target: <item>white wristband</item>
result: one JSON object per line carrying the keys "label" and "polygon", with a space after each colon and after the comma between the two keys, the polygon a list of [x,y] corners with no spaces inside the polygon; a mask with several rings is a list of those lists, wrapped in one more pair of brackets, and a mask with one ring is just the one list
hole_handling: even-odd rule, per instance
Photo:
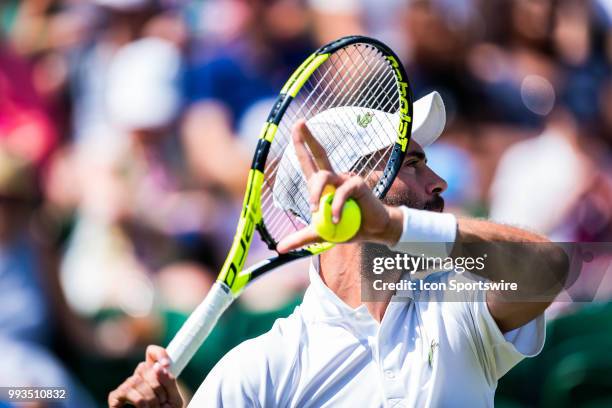
{"label": "white wristband", "polygon": [[401,208],[403,215],[403,230],[400,238],[397,244],[389,248],[394,251],[406,253],[417,256],[423,255],[429,257],[447,257],[451,252],[456,238],[457,228],[457,221],[454,215],[449,213],[438,213],[429,211],[413,209],[403,206]]}

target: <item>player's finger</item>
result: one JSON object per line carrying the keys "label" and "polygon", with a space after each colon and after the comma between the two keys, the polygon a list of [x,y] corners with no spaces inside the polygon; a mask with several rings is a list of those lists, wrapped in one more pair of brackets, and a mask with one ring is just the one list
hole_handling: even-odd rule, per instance
{"label": "player's finger", "polygon": [[108,400],[108,404],[109,408],[117,408],[122,407],[127,400],[127,397],[125,392],[122,386],[120,386],[120,387],[116,389],[109,393]]}
{"label": "player's finger", "polygon": [[320,170],[324,170],[332,172],[334,171],[329,159],[325,150],[318,141],[312,134],[307,126],[305,121],[303,120],[297,123],[299,132],[302,140],[306,143],[312,154],[314,160],[319,169]]}
{"label": "player's finger", "polygon": [[138,408],[148,408],[149,406],[146,402],[144,396],[135,388],[136,382],[134,381],[134,377],[130,377],[117,389],[109,394],[108,403],[110,408],[117,408],[125,406],[126,402]]}
{"label": "player's finger", "polygon": [[167,403],[174,407],[175,406],[182,406],[182,398],[178,389],[175,377],[170,373],[169,368],[164,366],[160,364],[154,365],[154,367],[157,378],[160,384],[163,386],[167,396]]}
{"label": "player's finger", "polygon": [[159,403],[161,405],[167,401],[167,394],[164,388],[159,381],[155,368],[156,365],[161,365],[157,362],[155,363],[147,363],[146,369],[139,373],[142,378],[153,391],[154,392]]}
{"label": "player's finger", "polygon": [[331,207],[332,215],[332,222],[338,223],[341,217],[342,210],[345,203],[350,197],[356,196],[356,193],[361,190],[361,188],[365,186],[363,179],[357,176],[353,176],[337,187],[334,196]]}
{"label": "player's finger", "polygon": [[278,253],[285,253],[291,250],[299,248],[310,244],[323,242],[324,241],[314,230],[311,226],[309,226],[292,234],[284,238],[278,243],[277,247]]}
{"label": "player's finger", "polygon": [[313,157],[312,156],[306,145],[304,129],[307,129],[304,120],[299,120],[294,124],[292,131],[292,137],[297,158],[306,180],[309,180],[312,175],[318,170]]}
{"label": "player's finger", "polygon": [[170,359],[165,349],[162,347],[155,345],[149,345],[146,350],[146,361],[152,363],[158,362],[164,366],[170,366]]}
{"label": "player's finger", "polygon": [[326,186],[330,185],[335,187],[335,186],[340,184],[346,179],[342,176],[328,171],[317,171],[308,181],[309,201],[311,212],[317,211],[319,206],[319,202]]}
{"label": "player's finger", "polygon": [[139,374],[135,374],[132,387],[137,390],[139,394],[143,397],[148,407],[153,408],[158,408],[160,406],[155,393],[145,380]]}

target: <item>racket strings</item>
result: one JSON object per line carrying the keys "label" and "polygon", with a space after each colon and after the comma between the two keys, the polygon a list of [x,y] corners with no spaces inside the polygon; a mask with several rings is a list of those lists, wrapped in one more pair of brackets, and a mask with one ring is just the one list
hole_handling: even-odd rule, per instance
{"label": "racket strings", "polygon": [[[373,85],[367,76],[364,76],[363,82],[370,82],[366,88],[362,87],[362,92],[359,94],[354,94],[352,101],[350,98],[353,94],[348,94],[349,100],[347,101],[343,101],[342,104],[355,105],[355,100],[360,98],[364,90],[368,90]],[[337,100],[339,95],[341,95],[346,89],[348,81],[344,81],[343,87],[340,91],[332,93],[336,95],[332,103],[327,103],[323,104],[324,108],[330,105],[333,105]],[[290,230],[296,230],[296,224],[293,218],[289,216],[290,223],[292,227]],[[345,64],[340,68],[334,63],[332,67],[334,67],[337,75],[338,72],[342,72],[342,68],[344,68]],[[381,109],[381,101],[385,101],[385,98],[379,98],[378,103],[373,107]],[[392,73],[388,70],[387,80],[388,82],[392,81],[393,77]],[[299,193],[298,189],[296,189],[296,184],[292,186],[292,193]],[[377,72],[370,70],[370,76],[376,77],[379,72]],[[386,97],[392,91],[388,89],[384,94]],[[352,87],[353,89],[356,85],[353,80]],[[280,219],[276,218],[276,224],[278,224]],[[384,159],[384,155],[380,156],[382,161]],[[376,85],[380,87],[380,80]],[[300,105],[300,108],[302,108],[307,105]],[[272,229],[277,225],[272,226],[268,226]],[[328,68],[327,73],[333,68]],[[387,105],[392,101],[387,101]],[[270,197],[268,194],[267,201]],[[308,110],[312,111],[312,107]],[[346,124],[346,117],[344,121]],[[348,72],[348,70],[347,70],[343,72]],[[268,183],[268,187],[271,185]],[[347,76],[349,75],[345,75],[345,77]],[[308,95],[311,96],[312,94]],[[326,99],[329,100],[329,98]],[[316,79],[316,74],[315,77]],[[291,232],[293,231],[288,231]]]}
{"label": "racket strings", "polygon": [[[383,85],[386,86],[393,81],[394,77],[390,71],[387,71],[388,75],[387,76],[387,81],[389,81]],[[300,110],[304,105],[300,105],[300,108],[297,113],[294,114],[295,117],[299,117],[301,112],[300,111]],[[339,119],[343,120],[345,126],[347,125],[345,116],[340,116]],[[387,107],[375,106],[376,109],[384,109]],[[332,105],[336,102],[337,98],[336,98],[332,101],[331,101],[330,105]],[[350,106],[355,101],[348,101]],[[342,70],[340,69],[336,69],[336,72],[342,72]],[[368,79],[367,75],[365,76],[364,77],[364,81]],[[392,91],[387,90],[386,95],[387,95]],[[306,116],[312,112],[308,111],[310,112],[306,112]],[[310,93],[309,97],[313,95],[315,93]],[[341,144],[339,140],[335,141],[339,144]],[[380,64],[380,61],[378,61],[380,66],[385,66]],[[278,169],[274,169],[273,174]],[[355,98],[359,97],[359,95],[356,95]],[[329,72],[329,68],[326,72],[326,73]],[[313,74],[314,77],[316,77],[316,74]],[[393,101],[388,101],[389,104]],[[336,147],[337,146],[332,146],[332,148]],[[367,87],[363,88],[367,90]],[[370,71],[373,72],[373,70]]]}
{"label": "racket strings", "polygon": [[[370,69],[370,73],[364,76],[364,82],[369,81],[373,78],[376,78],[381,72],[386,73],[387,81],[390,81],[385,84],[376,83],[369,86],[361,86],[361,92],[355,94],[352,100],[347,101],[346,105],[353,106],[358,106],[362,105],[358,101],[362,99],[364,90],[366,92],[370,92],[371,86],[373,85],[377,88],[383,88],[384,90],[385,85],[394,80],[394,76],[390,70],[384,70],[385,66],[380,60],[377,62],[380,67]],[[340,114],[339,118],[347,128],[350,128],[350,123],[347,124],[347,117]],[[347,149],[351,144],[343,143],[339,140],[335,140],[339,146],[345,146]],[[383,110],[379,102],[379,106],[373,106],[374,109]],[[375,122],[371,125],[380,127],[379,122]],[[344,69],[344,66],[337,69],[340,70]],[[353,59],[349,53],[349,58]],[[377,129],[380,131],[385,131],[382,129]],[[353,172],[357,172],[354,168]],[[344,92],[343,88],[342,92]]]}
{"label": "racket strings", "polygon": [[[397,115],[382,115],[380,111],[395,114],[400,108],[399,93],[392,65],[376,47],[364,44],[355,44],[335,52],[309,77],[296,97],[289,105],[280,123],[266,163],[261,206],[264,223],[268,232],[276,242],[285,236],[305,226],[310,216],[308,192],[298,161],[287,157],[291,148],[291,128],[298,119],[305,118],[313,135],[324,147],[336,171],[349,172],[364,177],[369,185],[374,185],[375,170],[388,161],[393,147],[399,120]],[[366,136],[369,140],[358,140],[357,135],[363,135],[370,126]],[[376,151],[367,151],[372,146],[376,146]]]}
{"label": "racket strings", "polygon": [[[317,105],[320,101],[323,108],[319,110],[324,110],[328,106],[333,106],[338,102],[338,98],[344,93],[346,93],[346,85],[350,81],[343,81],[343,88],[338,92],[332,92],[325,100],[325,102],[321,102],[321,97],[323,96],[329,87],[329,85],[322,90],[317,89],[321,84],[326,83],[322,80],[333,68],[334,74],[330,81],[331,82],[335,81],[338,74],[342,74],[342,72],[350,72],[349,70],[343,71],[344,67],[339,68],[332,62],[323,75],[316,83],[312,88],[312,92],[308,93],[306,100],[310,99],[314,95],[319,95],[313,104]],[[312,114],[313,106],[311,105],[307,112],[300,112],[307,104],[301,103],[296,111],[292,112],[292,116],[296,118],[303,116],[308,117]],[[300,190],[305,187],[300,183],[291,186],[291,195],[300,194]],[[282,223],[283,218],[275,218],[273,225],[268,227],[273,230],[278,224]],[[294,230],[298,229],[294,217],[289,217],[290,222]],[[330,151],[342,145],[339,140],[336,140],[337,144],[328,147]],[[268,195],[262,207],[266,207],[273,195]],[[364,75],[362,82],[369,81],[369,75]],[[365,59],[356,69],[360,69],[367,60]],[[350,105],[352,101],[344,101],[341,103]],[[353,81],[351,88],[355,87],[356,83]],[[385,66],[378,61],[378,65],[383,67]],[[330,95],[336,96],[330,101]],[[312,76],[317,80],[317,75],[315,74]],[[274,169],[271,173],[275,173],[278,169]],[[287,121],[282,124],[287,126]],[[370,74],[374,71],[371,69]],[[285,166],[290,165],[285,163]]]}
{"label": "racket strings", "polygon": [[[390,85],[394,85],[394,80],[395,78],[391,70],[385,70],[386,78],[386,82],[382,84],[379,83],[375,84],[377,88],[387,89],[384,95],[386,99],[386,106],[381,106],[380,101],[377,106],[373,106],[374,109],[381,110],[385,110],[389,108],[388,105],[394,102],[389,96],[389,94],[396,91],[395,87]],[[378,155],[380,161],[384,160],[387,157],[384,155]],[[339,119],[343,120],[346,126],[346,116],[339,116]],[[354,100],[352,101],[348,101],[347,105],[357,105]],[[375,169],[381,163],[377,163],[369,166]],[[362,91],[368,91],[372,88],[368,87],[362,87]],[[376,62],[385,69],[385,65],[381,63],[382,59]],[[379,123],[376,122],[372,125],[380,127]],[[359,94],[356,94],[355,99],[361,98]],[[344,66],[337,69],[341,73]],[[380,73],[380,69],[373,75],[375,76]],[[375,73],[374,69],[370,69],[370,73]],[[368,79],[366,74],[364,80]],[[376,156],[369,156],[370,158],[374,158]],[[381,128],[380,131],[385,131]],[[316,77],[315,73],[312,75]],[[335,99],[332,104],[335,102]]]}
{"label": "racket strings", "polygon": [[[379,85],[382,89],[386,89],[384,96],[386,99],[386,103],[384,106],[380,106],[383,99],[379,101],[378,105],[374,106],[373,109],[386,111],[394,101],[390,96],[390,93],[397,90],[388,86],[391,85],[395,85],[395,75],[389,70],[385,71],[386,79],[383,84]],[[384,154],[372,154],[365,157],[371,158],[360,166],[352,166],[351,172],[360,173],[360,170],[370,168],[375,169],[388,157],[387,153],[392,149],[391,146],[385,150]],[[378,127],[377,131],[384,135],[385,130],[379,122],[374,122],[372,125]],[[367,181],[372,173],[371,171],[365,175],[361,174]],[[376,157],[380,158],[373,165],[369,162]]]}
{"label": "racket strings", "polygon": [[[350,100],[342,102],[342,105],[357,105],[356,100],[362,99],[363,93],[372,89],[374,84],[378,88],[382,87],[379,79],[376,84],[371,83],[371,78],[377,78],[380,73],[380,69],[377,71],[370,69],[369,76],[365,75],[361,83],[368,83],[367,87],[357,86],[358,90],[360,87],[362,92],[358,93],[347,94]],[[356,82],[346,80],[343,83],[343,87],[337,92],[335,92],[336,96],[346,93],[347,84],[352,82],[351,88],[355,88]],[[344,143],[340,143],[340,139],[336,139],[336,145],[328,146],[328,150],[334,151],[334,148],[343,146],[345,147],[350,145]],[[394,75],[387,69],[386,81],[385,82],[393,84]],[[345,64],[341,67],[337,67],[334,62],[333,66],[337,72],[349,72],[348,70],[344,70]],[[381,103],[385,101],[385,97],[381,98],[378,98],[378,103],[373,107],[377,109],[382,108]],[[296,188],[296,185],[292,185],[292,193],[298,193],[300,189],[304,190],[306,186],[298,186],[301,188]],[[343,119],[345,127],[350,128],[350,124],[346,123],[346,117],[340,116],[341,119]],[[383,96],[387,97],[391,91],[387,86],[387,91],[383,93]],[[338,97],[336,97],[329,105],[332,105],[337,101]],[[384,159],[386,155],[379,155],[380,160]],[[295,222],[292,220],[291,224],[295,227]],[[346,169],[347,165],[340,165]],[[324,107],[328,106],[325,102]],[[387,100],[387,106],[390,101]],[[354,166],[352,171],[355,171]],[[305,105],[301,105],[302,108]],[[372,158],[375,156],[369,156]],[[375,163],[374,167],[376,167]]]}
{"label": "racket strings", "polygon": [[[325,78],[333,71],[332,77],[330,78],[329,83],[339,83],[337,75],[342,75],[343,70],[336,67],[332,60],[323,74],[319,74],[316,70],[311,77],[307,80],[306,89],[311,88],[311,90],[300,104],[292,104],[289,108],[287,117],[297,119],[301,117],[311,117],[315,106],[321,111],[325,110],[327,106],[334,106],[341,94],[340,92],[328,92],[329,85],[324,86],[323,90],[317,89],[326,83]],[[269,208],[268,206],[273,199],[273,194],[267,194],[264,188],[262,204],[262,208]],[[264,216],[264,219],[273,219],[272,223],[267,227],[271,230],[274,230],[276,226],[284,221],[282,217],[268,217]],[[284,210],[285,214],[288,218],[295,231],[299,228],[295,218],[291,212]],[[284,120],[279,125],[285,133],[290,135],[290,129],[287,127],[291,126],[290,120]],[[274,177],[279,168],[273,166],[266,169],[273,169],[268,172],[266,179],[269,180]],[[355,65],[345,72],[350,72],[350,70],[361,70],[368,60],[364,58],[359,65]],[[295,183],[291,188],[290,194],[300,194],[300,189],[301,185]],[[281,140],[279,138],[274,145],[277,150],[285,148],[288,143],[277,143]],[[315,100],[309,106],[308,101],[315,95],[317,96]],[[323,103],[321,99],[327,92],[329,93]],[[282,163],[279,166],[289,166],[292,164]],[[307,112],[302,112],[305,107],[307,107]],[[335,97],[330,101],[331,95]],[[379,65],[383,65],[378,60]],[[368,76],[364,76],[365,81]],[[303,90],[301,95],[305,94]],[[298,106],[297,110],[294,106]],[[299,225],[303,225],[302,221]]]}

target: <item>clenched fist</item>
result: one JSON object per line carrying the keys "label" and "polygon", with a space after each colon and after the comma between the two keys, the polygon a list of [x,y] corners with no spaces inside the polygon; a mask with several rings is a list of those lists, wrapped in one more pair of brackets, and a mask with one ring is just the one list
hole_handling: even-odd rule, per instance
{"label": "clenched fist", "polygon": [[122,407],[129,404],[139,408],[183,408],[183,401],[178,389],[176,380],[169,370],[170,361],[165,349],[158,346],[150,345],[146,351],[146,360],[138,365],[132,376],[127,379],[116,389],[109,394],[108,401],[109,408],[115,408]]}

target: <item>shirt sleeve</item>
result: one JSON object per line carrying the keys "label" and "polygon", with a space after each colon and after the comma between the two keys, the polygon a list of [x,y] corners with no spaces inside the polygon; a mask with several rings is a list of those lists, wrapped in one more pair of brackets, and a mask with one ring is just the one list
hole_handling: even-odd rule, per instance
{"label": "shirt sleeve", "polygon": [[241,357],[248,358],[249,354],[244,352],[244,343],[232,350],[218,362],[202,383],[193,397],[188,406],[193,408],[206,407],[261,407],[259,396],[257,390],[257,376],[248,368],[252,366],[247,361],[245,365],[241,363]]}
{"label": "shirt sleeve", "polygon": [[501,331],[490,312],[486,300],[486,291],[482,290],[466,291],[466,297],[459,309],[465,313],[464,318],[469,320],[472,335],[479,344],[480,359],[491,381],[495,382],[504,375],[513,367],[526,357],[533,357],[540,353],[545,341],[545,317],[543,313],[531,321],[520,327],[505,333]]}
{"label": "shirt sleeve", "polygon": [[490,312],[485,298],[487,292],[479,291],[478,298],[471,305],[476,327],[482,340],[491,375],[497,380],[505,374],[525,357],[533,357],[539,354],[544,346],[545,338],[545,317],[543,313],[524,325],[508,332],[502,333]]}
{"label": "shirt sleeve", "polygon": [[[215,366],[198,389],[188,407],[258,407],[287,406],[293,393],[285,384],[292,384],[292,377],[287,374],[288,368],[293,366],[292,359],[295,355],[294,349],[287,346],[283,347],[283,341],[287,338],[282,336],[283,330],[288,319],[278,319],[271,330],[264,334],[255,338],[244,341],[225,355]],[[294,336],[301,336],[299,331],[293,330]]]}

